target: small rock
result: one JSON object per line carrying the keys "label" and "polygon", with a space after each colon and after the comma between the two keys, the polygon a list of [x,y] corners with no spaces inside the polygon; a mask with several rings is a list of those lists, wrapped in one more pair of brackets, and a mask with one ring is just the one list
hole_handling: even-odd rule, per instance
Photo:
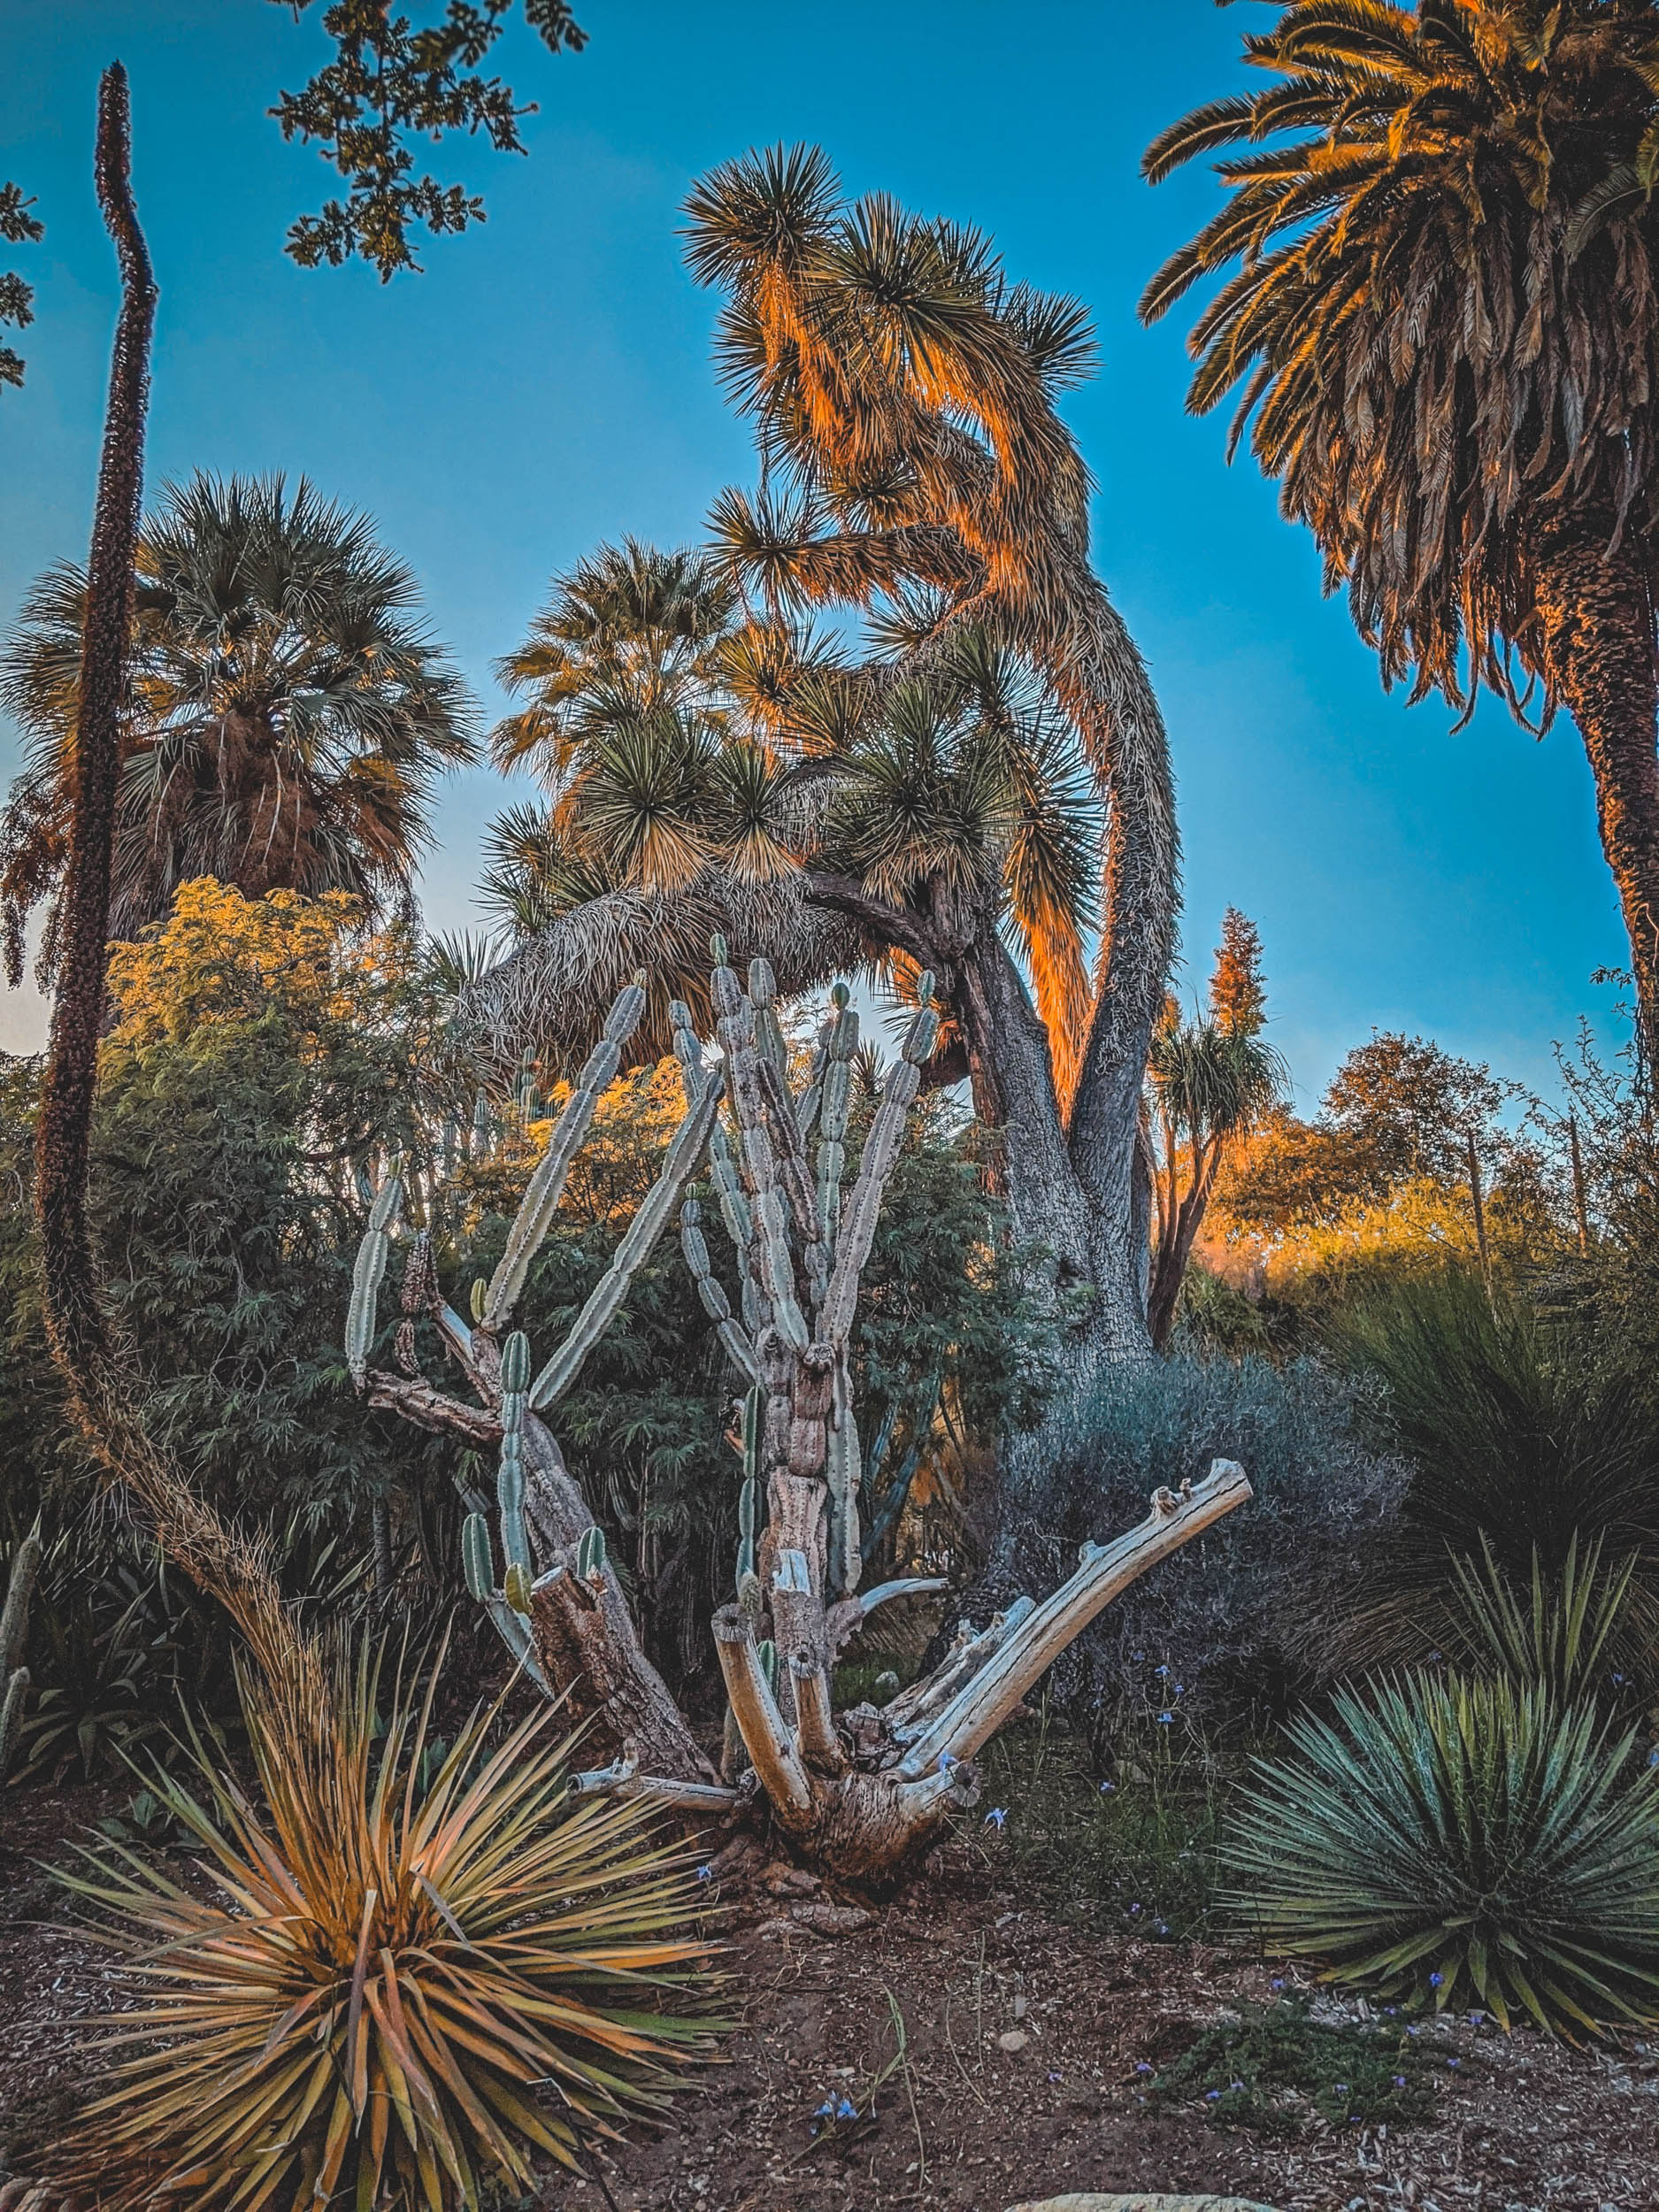
{"label": "small rock", "polygon": [[998,2046],[1005,2053],[1016,2053],[1025,2048],[1031,2038],[1022,2030],[1015,2029],[1003,2032],[997,2038]]}
{"label": "small rock", "polygon": [[874,1916],[859,1907],[840,1907],[827,1903],[796,1903],[789,1908],[790,1918],[796,1924],[825,1936],[841,1936],[851,1933],[870,1924]]}
{"label": "small rock", "polygon": [[774,1896],[793,1895],[810,1897],[823,1887],[819,1878],[808,1870],[797,1868],[784,1863],[775,1863],[766,1869],[763,1877],[764,1886]]}

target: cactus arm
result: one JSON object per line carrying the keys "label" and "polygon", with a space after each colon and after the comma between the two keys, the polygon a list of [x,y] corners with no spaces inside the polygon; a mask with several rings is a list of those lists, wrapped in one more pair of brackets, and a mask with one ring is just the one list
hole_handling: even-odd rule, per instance
{"label": "cactus arm", "polygon": [[851,1060],[858,1044],[858,1016],[849,1005],[849,992],[845,983],[837,983],[832,989],[832,1011],[823,1028],[818,1057],[820,1064],[811,1117],[820,1133],[816,1158],[818,1263],[811,1282],[815,1304],[820,1310],[826,1291],[841,1215],[841,1192]]}
{"label": "cactus arm", "polygon": [[345,1348],[349,1368],[357,1390],[362,1391],[366,1378],[367,1360],[376,1334],[378,1294],[390,1248],[390,1229],[394,1225],[403,1192],[402,1178],[393,1174],[374,1200],[355,1264],[346,1322]]}
{"label": "cactus arm", "polygon": [[601,1038],[581,1071],[545,1151],[532,1175],[509,1235],[505,1250],[490,1282],[481,1326],[495,1334],[509,1321],[532,1263],[552,1224],[572,1164],[591,1123],[600,1096],[616,1075],[623,1046],[637,1027],[646,1002],[645,991],[636,980],[622,992],[610,1011]]}
{"label": "cactus arm", "polygon": [[900,1057],[889,1070],[865,1142],[858,1179],[842,1222],[833,1271],[818,1318],[822,1335],[834,1347],[845,1346],[850,1330],[860,1278],[872,1243],[882,1195],[896,1158],[907,1113],[918,1091],[921,1064],[931,1056],[939,1021],[930,1004],[933,978],[924,974],[920,986],[921,1002],[908,1029]]}
{"label": "cactus arm", "polygon": [[669,1145],[661,1173],[617,1248],[607,1272],[588,1298],[566,1338],[534,1380],[529,1393],[529,1405],[539,1412],[553,1402],[571,1386],[582,1364],[626,1296],[634,1272],[649,1253],[703,1156],[718,1109],[722,1084],[713,1073],[700,1078],[682,1122]]}
{"label": "cactus arm", "polygon": [[27,1641],[29,1609],[43,1554],[38,1517],[33,1529],[19,1543],[12,1562],[4,1610],[0,1612],[0,1680],[4,1680],[21,1665]]}
{"label": "cactus arm", "polygon": [[760,1285],[771,1310],[770,1319],[781,1339],[794,1350],[803,1352],[810,1340],[796,1294],[787,1222],[779,1190],[778,1160],[764,1106],[753,1006],[726,961],[724,940],[715,939],[711,990],[719,1038],[725,1052],[726,1083],[740,1132],[742,1176],[749,1197]]}
{"label": "cactus arm", "polygon": [[827,1578],[832,1587],[844,1595],[856,1592],[862,1571],[859,1506],[862,1468],[859,1440],[853,1407],[845,1344],[840,1348],[833,1373],[831,1417],[826,1440],[826,1473],[830,1504]]}

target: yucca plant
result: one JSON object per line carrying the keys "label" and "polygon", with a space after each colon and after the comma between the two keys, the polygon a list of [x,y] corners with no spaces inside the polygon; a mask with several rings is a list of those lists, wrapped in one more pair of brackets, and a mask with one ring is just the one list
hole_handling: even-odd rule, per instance
{"label": "yucca plant", "polygon": [[[264,1806],[202,1757],[196,1788],[157,1770],[149,1786],[213,1877],[210,1893],[120,1845],[88,1847],[65,1881],[101,1916],[134,2003],[100,2046],[122,2051],[113,2090],[84,2111],[58,2158],[58,2178],[112,2212],[163,2199],[180,2212],[349,2201],[359,2208],[473,2207],[487,2177],[527,2191],[536,2152],[580,2169],[586,2143],[661,2107],[678,2070],[707,2048],[710,2026],[686,1985],[708,1947],[691,1930],[695,1886],[683,1857],[657,1841],[639,1801],[567,1800],[565,1753],[545,1713],[501,1733],[493,1710],[476,1712],[440,1757],[430,1730],[431,1703],[399,1684],[384,1732],[377,1735],[377,1669],[366,1656],[337,1669],[332,1726],[299,1728],[280,1698],[250,1684],[242,1700]],[[313,1760],[296,1747],[333,1734],[333,1745]]]}
{"label": "yucca plant", "polygon": [[1573,1539],[1557,1577],[1548,1577],[1535,1552],[1529,1584],[1518,1586],[1501,1564],[1489,1538],[1483,1537],[1481,1562],[1456,1558],[1452,1563],[1457,1593],[1457,1624],[1477,1671],[1499,1672],[1520,1684],[1540,1684],[1563,1702],[1591,1696],[1623,1647],[1645,1640],[1632,1632],[1634,1559],[1602,1571],[1602,1540],[1595,1539],[1581,1555]]}
{"label": "yucca plant", "polygon": [[1587,1706],[1562,1707],[1540,1686],[1417,1674],[1342,1690],[1329,1721],[1304,1715],[1288,1728],[1289,1756],[1263,1761],[1222,1848],[1223,1864],[1240,1883],[1229,1903],[1271,1949],[1325,1960],[1332,1978],[1417,2006],[1481,2005],[1507,2028],[1517,2015],[1561,2033],[1659,2017],[1659,1770],[1628,1773],[1632,1737],[1613,1737]]}

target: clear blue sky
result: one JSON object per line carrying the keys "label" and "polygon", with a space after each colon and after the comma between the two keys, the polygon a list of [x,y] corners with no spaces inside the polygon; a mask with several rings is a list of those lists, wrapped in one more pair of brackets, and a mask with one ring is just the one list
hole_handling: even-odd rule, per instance
{"label": "clear blue sky", "polygon": [[[1308,1098],[1371,1025],[1417,1029],[1541,1087],[1581,1010],[1605,1019],[1611,995],[1588,977],[1626,953],[1596,841],[1589,774],[1570,725],[1539,745],[1489,706],[1459,735],[1446,708],[1388,698],[1340,603],[1322,601],[1312,542],[1278,519],[1275,492],[1248,465],[1223,465],[1224,421],[1186,417],[1181,326],[1141,331],[1133,305],[1147,275],[1214,202],[1207,171],[1148,191],[1136,162],[1152,132],[1199,99],[1237,86],[1244,13],[1196,0],[1037,0],[1023,8],[944,0],[586,0],[587,52],[553,61],[519,28],[498,50],[503,73],[541,107],[525,124],[527,160],[446,144],[433,165],[487,194],[488,227],[426,246],[426,273],[381,288],[369,270],[299,272],[280,250],[288,221],[320,204],[331,175],[312,152],[284,145],[264,110],[318,65],[321,1],[300,26],[269,0],[1,0],[0,172],[36,195],[47,240],[12,257],[38,286],[25,391],[0,394],[0,625],[44,564],[86,552],[115,283],[88,178],[96,77],[118,56],[134,78],[136,189],[162,287],[149,480],[190,470],[286,470],[367,510],[425,581],[431,619],[494,711],[488,663],[518,639],[552,572],[609,535],[691,540],[721,484],[752,474],[746,432],[724,409],[707,357],[714,301],[691,288],[678,258],[677,206],[700,171],[758,142],[818,140],[855,191],[879,188],[992,231],[1014,276],[1081,295],[1099,324],[1103,369],[1068,407],[1097,478],[1096,558],[1148,657],[1172,733],[1185,843],[1189,979],[1202,979],[1224,906],[1240,904],[1263,929],[1277,1033]],[[446,787],[423,895],[434,925],[466,923],[480,837],[504,788],[481,770]],[[0,1042],[37,1036],[39,1012],[0,990]],[[0,771],[16,757],[12,733],[0,729]]]}

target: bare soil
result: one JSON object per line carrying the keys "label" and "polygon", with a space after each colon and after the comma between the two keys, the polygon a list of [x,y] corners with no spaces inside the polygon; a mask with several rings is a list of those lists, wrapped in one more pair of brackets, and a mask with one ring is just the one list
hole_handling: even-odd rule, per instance
{"label": "bare soil", "polygon": [[[1411,2128],[1310,2124],[1301,2140],[1283,2141],[1208,2124],[1202,2105],[1156,2110],[1147,2101],[1145,2067],[1164,2064],[1240,2001],[1265,2001],[1285,1969],[1206,1945],[1141,1942],[1060,1925],[1007,1883],[985,1849],[951,1846],[890,1903],[834,1900],[779,1865],[720,1898],[732,2033],[721,2062],[680,2101],[673,2127],[620,2147],[603,2162],[603,2181],[618,2212],[829,2212],[913,2205],[936,2212],[988,2212],[1071,2189],[1230,2193],[1286,2211],[1659,2212],[1659,2038],[1575,2050],[1524,2031],[1510,2036],[1463,2020],[1433,2030],[1434,2117]],[[97,2085],[96,2059],[78,2052],[78,2023],[109,2012],[114,1995],[99,1947],[64,1921],[62,1899],[38,1868],[113,1805],[117,1793],[12,1789],[0,1801],[0,2176],[27,2173],[30,2154]],[[606,2200],[598,2183],[550,2177],[541,2203],[598,2212]],[[843,2100],[859,2116],[818,2116]],[[1364,2008],[1317,2001],[1357,2020]]]}

